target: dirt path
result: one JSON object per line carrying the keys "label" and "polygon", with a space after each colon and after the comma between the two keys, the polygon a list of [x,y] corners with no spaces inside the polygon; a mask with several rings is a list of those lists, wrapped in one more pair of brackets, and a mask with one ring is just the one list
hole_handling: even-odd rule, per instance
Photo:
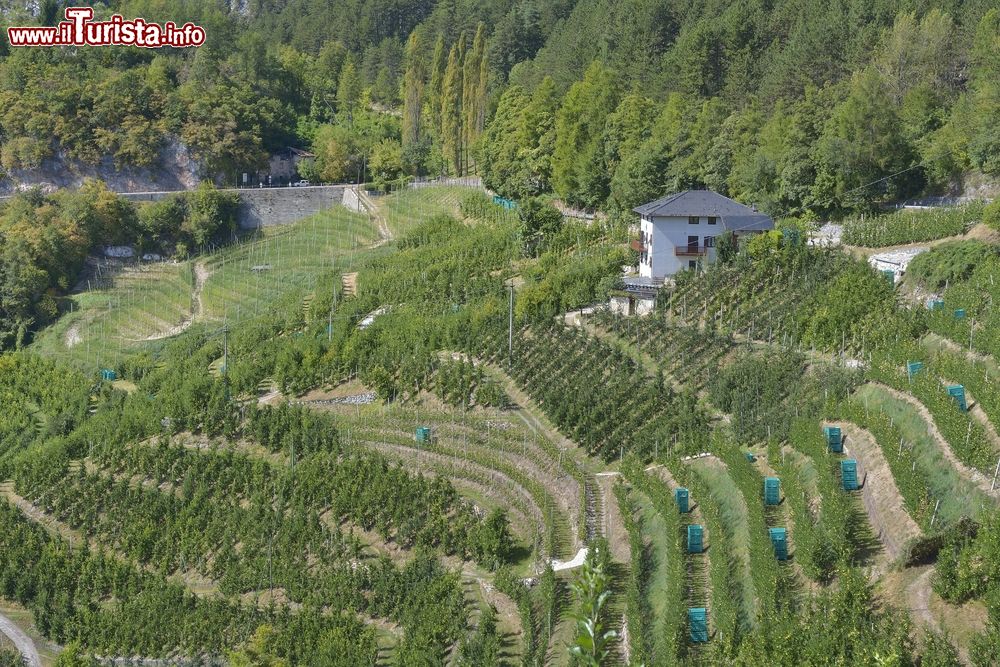
{"label": "dirt path", "polygon": [[934,571],[934,566],[923,566],[919,568],[914,568],[924,570],[912,582],[907,585],[904,591],[907,605],[912,617],[922,625],[935,632],[940,632],[940,624],[930,610],[930,603],[932,590],[931,581]]}
{"label": "dirt path", "polygon": [[938,445],[944,457],[957,471],[960,476],[991,497],[1000,498],[1000,488],[992,490],[991,486],[992,480],[982,473],[966,465],[957,458],[946,440],[937,427],[933,417],[925,406],[913,396],[901,392],[890,386],[875,381],[870,383],[896,398],[909,404],[918,411],[927,426],[928,432]]}
{"label": "dirt path", "polygon": [[[981,624],[974,620],[975,613],[960,605],[952,605],[945,603],[932,591],[932,580],[935,570],[934,565],[926,565],[907,569],[897,573],[891,573],[883,583],[883,591],[892,604],[909,612],[914,622],[913,639],[919,639],[921,633],[915,631],[918,625],[927,632],[939,633],[943,632],[948,633],[951,642],[958,652],[960,664],[970,665],[971,661],[967,649],[968,637],[959,637],[952,630],[956,621],[969,629],[973,634],[982,630]],[[946,605],[947,615],[941,616],[941,605]]]}
{"label": "dirt path", "polygon": [[41,659],[33,641],[11,620],[0,613],[0,633],[4,634],[14,645],[21,655],[27,667],[42,667]]}
{"label": "dirt path", "polygon": [[613,487],[618,476],[618,472],[608,472],[595,475],[601,495],[603,534],[608,542],[612,559],[623,564],[629,564],[631,560],[631,553],[628,535],[625,529],[621,513]]}
{"label": "dirt path", "polygon": [[194,322],[203,316],[203,306],[202,293],[205,285],[211,273],[204,260],[199,260],[193,265],[194,281],[191,298],[191,314],[180,323],[170,327],[163,331],[146,337],[143,341],[153,341],[171,337],[179,334],[188,329]]}
{"label": "dirt path", "polygon": [[844,449],[845,454],[854,456],[859,462],[864,478],[862,490],[863,503],[873,529],[891,560],[895,560],[903,553],[904,547],[909,540],[923,533],[908,512],[883,453],[871,433],[849,422],[823,422],[824,426],[838,426],[846,435]]}
{"label": "dirt path", "polygon": [[392,231],[388,225],[385,217],[379,208],[363,189],[356,188],[358,199],[362,206],[369,214],[376,224],[380,238],[371,245],[372,248],[380,247],[393,239]]}

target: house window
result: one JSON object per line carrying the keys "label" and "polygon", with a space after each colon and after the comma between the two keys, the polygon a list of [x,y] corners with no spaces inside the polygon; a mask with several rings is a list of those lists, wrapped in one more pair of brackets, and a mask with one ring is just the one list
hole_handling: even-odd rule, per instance
{"label": "house window", "polygon": [[704,236],[704,248],[715,248],[714,240],[714,236]]}
{"label": "house window", "polygon": [[696,270],[697,268],[697,260],[689,260],[688,263],[688,268],[692,270]]}
{"label": "house window", "polygon": [[695,225],[699,224],[700,217],[696,216],[689,216],[689,224],[693,224]]}
{"label": "house window", "polygon": [[708,216],[707,221],[709,225],[714,225],[718,222],[716,217],[709,217]]}

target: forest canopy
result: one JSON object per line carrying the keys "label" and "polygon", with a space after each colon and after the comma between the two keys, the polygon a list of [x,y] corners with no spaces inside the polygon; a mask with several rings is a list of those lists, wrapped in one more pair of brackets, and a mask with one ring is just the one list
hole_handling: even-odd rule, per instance
{"label": "forest canopy", "polygon": [[[96,3],[98,18],[114,12],[156,20],[191,20],[205,26],[209,40],[199,49],[19,49],[0,44],[0,164],[9,174],[33,169],[54,158],[93,164],[111,158],[116,166],[150,166],[179,143],[200,162],[204,175],[225,182],[244,171],[267,171],[267,156],[290,145],[312,150],[318,158],[301,171],[316,181],[374,180],[380,188],[411,175],[480,174],[491,189],[508,196],[552,195],[580,208],[625,209],[668,190],[708,187],[780,215],[834,215],[920,194],[959,191],[967,174],[1000,174],[1000,11],[988,0],[910,2],[901,0],[824,2],[683,2],[676,0],[536,0],[357,2],[322,0],[251,0],[247,3],[124,0]],[[34,17],[20,7],[7,8],[13,21],[53,23],[64,3],[45,0]]]}

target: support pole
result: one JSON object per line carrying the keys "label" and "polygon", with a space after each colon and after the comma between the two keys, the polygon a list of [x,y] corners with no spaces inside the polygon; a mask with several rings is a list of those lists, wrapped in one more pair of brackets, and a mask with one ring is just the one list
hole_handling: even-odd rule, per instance
{"label": "support pole", "polygon": [[510,285],[509,314],[509,325],[508,356],[508,369],[510,369],[512,362],[512,349],[513,327],[513,308],[514,290],[513,279]]}
{"label": "support pole", "polygon": [[991,486],[991,491],[995,489],[997,481],[998,475],[1000,472],[1000,458],[998,461],[993,478]]}

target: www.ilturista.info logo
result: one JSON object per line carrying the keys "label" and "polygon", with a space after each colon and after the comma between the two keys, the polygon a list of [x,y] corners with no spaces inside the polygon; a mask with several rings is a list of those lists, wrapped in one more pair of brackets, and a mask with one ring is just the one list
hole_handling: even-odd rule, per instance
{"label": "www.ilturista.info logo", "polygon": [[92,21],[94,13],[92,7],[70,7],[65,9],[66,20],[53,27],[9,27],[7,31],[10,46],[97,46],[120,45],[148,48],[174,47],[179,48],[203,45],[206,35],[204,29],[189,22],[180,27],[170,21],[162,25],[146,21],[141,18],[126,20],[121,15],[114,15],[108,21]]}

